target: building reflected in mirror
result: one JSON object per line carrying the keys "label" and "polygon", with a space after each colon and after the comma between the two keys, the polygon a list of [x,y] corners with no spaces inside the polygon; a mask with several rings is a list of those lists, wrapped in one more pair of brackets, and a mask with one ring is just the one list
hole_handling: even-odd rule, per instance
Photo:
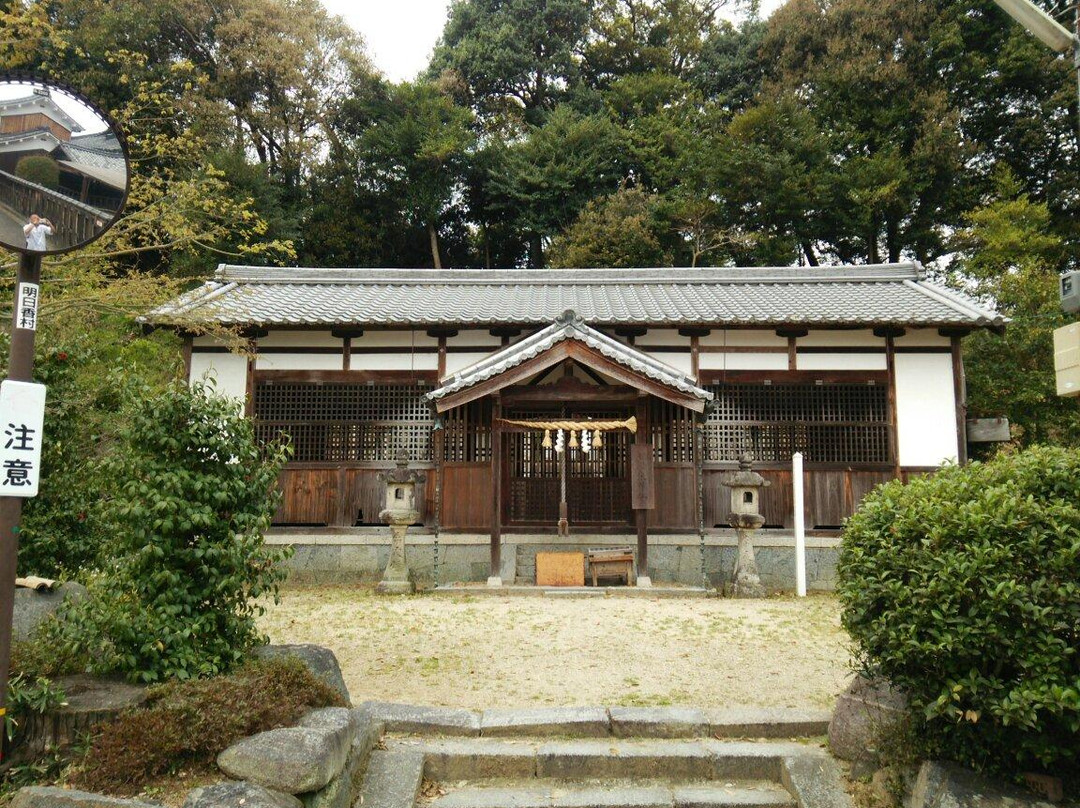
{"label": "building reflected in mirror", "polygon": [[93,240],[110,225],[124,203],[129,179],[128,163],[119,138],[107,121],[87,104],[63,91],[40,83],[0,82],[0,243],[17,250],[45,253],[64,251]]}

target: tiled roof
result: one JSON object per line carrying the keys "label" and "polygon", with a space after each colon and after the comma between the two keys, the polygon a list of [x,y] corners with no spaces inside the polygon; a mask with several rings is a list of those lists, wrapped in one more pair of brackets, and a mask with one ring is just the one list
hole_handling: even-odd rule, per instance
{"label": "tiled roof", "polygon": [[603,355],[637,373],[702,401],[713,400],[713,393],[698,387],[694,379],[672,367],[587,325],[575,311],[566,311],[549,326],[470,365],[448,378],[443,386],[427,394],[427,399],[437,400],[499,375],[543,353],[564,340],[576,340],[598,351]]}
{"label": "tiled roof", "polygon": [[60,162],[122,191],[127,185],[127,165],[122,152],[118,150],[113,151],[87,147],[70,142],[61,145],[57,158]]}
{"label": "tiled roof", "polygon": [[787,324],[828,325],[892,324],[918,326],[1000,327],[1006,319],[968,298],[927,281],[918,263],[888,265],[766,268],[530,270],[421,270],[259,268],[222,265],[213,280],[150,313],[145,320],[162,325],[182,325],[190,321],[257,326],[324,326],[339,325],[396,326],[547,324],[570,308],[593,325],[764,325]]}

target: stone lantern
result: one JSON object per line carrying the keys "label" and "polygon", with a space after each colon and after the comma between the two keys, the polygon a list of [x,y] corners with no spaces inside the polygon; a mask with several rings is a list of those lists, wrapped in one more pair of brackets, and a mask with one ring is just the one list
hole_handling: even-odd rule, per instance
{"label": "stone lantern", "polygon": [[414,584],[410,580],[406,557],[405,540],[407,528],[421,517],[416,504],[416,484],[425,480],[425,476],[408,468],[409,458],[407,451],[400,451],[396,457],[396,469],[378,473],[378,479],[386,485],[386,505],[379,515],[380,520],[389,524],[391,531],[391,547],[390,558],[381,581],[375,591],[386,594],[406,594],[415,591]]}
{"label": "stone lantern", "polygon": [[765,520],[760,511],[760,492],[771,483],[752,470],[753,454],[747,450],[740,458],[739,471],[725,475],[721,482],[731,489],[731,512],[729,516],[729,524],[736,529],[738,540],[737,556],[734,573],[733,593],[735,597],[763,597],[765,593],[756,564],[753,542],[753,533],[763,525]]}

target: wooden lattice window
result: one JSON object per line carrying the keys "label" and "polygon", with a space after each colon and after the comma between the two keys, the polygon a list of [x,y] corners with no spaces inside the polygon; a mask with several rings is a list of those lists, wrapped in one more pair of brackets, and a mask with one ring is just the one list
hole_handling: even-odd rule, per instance
{"label": "wooden lattice window", "polygon": [[431,460],[431,432],[433,423],[430,409],[423,397],[424,389],[414,385],[400,385],[317,383],[280,383],[264,382],[256,385],[254,399],[254,414],[258,439],[268,441],[283,433],[288,434],[293,448],[292,462],[359,462],[392,461],[403,448],[413,460],[426,461]]}
{"label": "wooden lattice window", "polygon": [[707,417],[704,436],[706,461],[734,461],[749,447],[759,462],[788,463],[794,452],[802,452],[806,461],[814,463],[891,463],[889,435],[887,389],[884,385],[862,384],[722,384],[709,387],[717,398]]}
{"label": "wooden lattice window", "polygon": [[443,414],[444,445],[443,458],[445,462],[491,462],[491,432],[492,410],[490,399],[482,398],[452,409]]}
{"label": "wooden lattice window", "polygon": [[694,461],[694,413],[684,407],[658,399],[653,399],[649,415],[650,431],[655,461],[661,463],[690,463]]}

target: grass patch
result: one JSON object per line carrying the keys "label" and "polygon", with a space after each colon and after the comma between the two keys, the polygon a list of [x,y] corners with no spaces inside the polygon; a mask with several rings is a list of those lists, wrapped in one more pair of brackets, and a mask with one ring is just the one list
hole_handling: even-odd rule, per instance
{"label": "grass patch", "polygon": [[181,771],[191,774],[210,770],[219,752],[244,737],[273,728],[292,725],[309,709],[346,704],[339,693],[314,675],[296,658],[250,661],[232,674],[207,679],[165,684],[151,689],[147,706],[127,712],[99,729],[81,760],[77,761],[67,781],[78,788],[120,795],[134,795],[155,778]]}

